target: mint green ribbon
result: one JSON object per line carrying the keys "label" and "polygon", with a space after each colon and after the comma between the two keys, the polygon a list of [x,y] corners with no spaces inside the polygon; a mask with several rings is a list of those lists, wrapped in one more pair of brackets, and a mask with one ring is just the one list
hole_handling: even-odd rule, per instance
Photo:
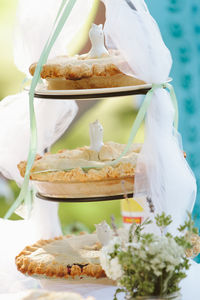
{"label": "mint green ribbon", "polygon": [[175,112],[174,121],[174,126],[177,131],[178,129],[178,123],[179,119],[178,110],[178,103],[176,95],[174,89],[172,85],[168,83],[165,83],[163,86],[163,87],[168,89],[170,93],[172,103],[174,107]]}
{"label": "mint green ribbon", "polygon": [[120,162],[121,158],[126,155],[130,148],[141,125],[144,119],[149,106],[153,95],[155,90],[164,86],[162,85],[157,85],[153,84],[151,89],[146,95],[137,115],[132,127],[131,130],[130,134],[129,139],[126,146],[124,150],[119,157],[115,160],[111,162],[111,165],[115,165]]}
{"label": "mint green ribbon", "polygon": [[134,122],[131,130],[128,142],[124,150],[118,158],[110,163],[110,165],[115,165],[120,162],[121,158],[127,154],[130,149],[130,148],[141,125],[145,117],[147,111],[152,99],[152,97],[155,91],[156,90],[160,88],[166,88],[170,91],[171,100],[175,110],[174,125],[175,128],[178,129],[178,105],[177,100],[174,89],[172,85],[168,83],[163,83],[165,84],[152,84],[152,86],[151,90],[147,93],[145,98],[142,104]]}
{"label": "mint green ribbon", "polygon": [[25,175],[23,184],[20,193],[18,197],[14,203],[10,208],[6,214],[4,218],[7,220],[18,207],[24,201],[27,206],[29,212],[31,211],[32,201],[30,201],[30,197],[27,197],[27,194],[29,186],[30,171],[34,162],[37,150],[37,133],[36,120],[34,106],[34,94],[37,84],[40,79],[40,75],[42,67],[46,62],[50,52],[65,23],[69,16],[77,0],[63,0],[58,12],[56,19],[53,26],[52,31],[46,43],[39,60],[32,80],[29,95],[29,101],[30,123],[30,130],[31,134],[29,150]]}

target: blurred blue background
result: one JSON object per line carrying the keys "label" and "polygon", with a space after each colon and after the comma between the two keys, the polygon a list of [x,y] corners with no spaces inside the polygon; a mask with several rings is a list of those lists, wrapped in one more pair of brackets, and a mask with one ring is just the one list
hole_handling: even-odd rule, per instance
{"label": "blurred blue background", "polygon": [[[146,2],[152,15],[156,20],[159,26],[165,42],[172,54],[173,60],[174,62],[171,74],[178,99],[180,117],[179,130],[182,135],[184,149],[187,154],[187,159],[197,179],[198,193],[196,203],[193,212],[193,216],[196,217],[196,224],[200,229],[200,195],[199,191],[200,179],[200,174],[199,170],[200,164],[199,154],[200,150],[200,108],[199,104],[200,82],[200,0],[167,0],[163,1],[153,0],[147,0]],[[200,261],[200,256],[198,260]]]}

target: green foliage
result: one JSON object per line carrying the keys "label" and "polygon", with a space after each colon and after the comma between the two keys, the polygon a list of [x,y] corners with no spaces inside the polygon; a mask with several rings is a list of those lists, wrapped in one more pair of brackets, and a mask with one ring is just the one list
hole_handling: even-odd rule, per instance
{"label": "green foliage", "polygon": [[[139,241],[141,236],[141,232],[144,230],[145,226],[151,224],[152,222],[148,217],[142,224],[138,224],[134,222],[133,223],[130,228],[129,233],[129,240],[130,244],[132,242],[134,238],[138,241]],[[134,235],[133,233],[134,231]]]}
{"label": "green foliage", "polygon": [[143,233],[144,228],[152,222],[148,219],[141,225],[134,224],[130,227],[129,234],[129,244],[115,245],[114,250],[110,255],[110,259],[117,257],[122,269],[123,274],[118,281],[118,285],[122,287],[116,291],[114,298],[116,300],[119,292],[126,292],[126,299],[130,299],[145,296],[166,296],[177,292],[180,290],[179,285],[180,281],[186,277],[186,270],[190,269],[189,259],[186,257],[185,252],[191,245],[188,241],[188,233],[197,233],[190,215],[186,221],[179,229],[182,234],[181,236],[173,236],[167,231],[167,227],[171,224],[172,220],[170,216],[167,216],[163,213],[155,217],[157,226],[160,228],[161,232],[160,236],[150,233]]}
{"label": "green foliage", "polygon": [[198,234],[198,229],[194,227],[194,220],[192,218],[191,214],[188,213],[188,220],[186,220],[186,221],[182,226],[180,225],[178,229],[180,232],[184,232],[187,228],[188,232],[192,233],[197,234]]}
{"label": "green foliage", "polygon": [[159,228],[160,228],[161,232],[162,234],[164,230],[164,229],[172,223],[172,221],[171,216],[166,216],[164,212],[160,215],[155,216],[156,223]]}

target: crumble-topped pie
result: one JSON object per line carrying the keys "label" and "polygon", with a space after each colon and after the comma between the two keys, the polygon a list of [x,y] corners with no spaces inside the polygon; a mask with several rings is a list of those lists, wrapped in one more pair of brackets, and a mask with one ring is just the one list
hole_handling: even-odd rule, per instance
{"label": "crumble-topped pie", "polygon": [[[89,34],[92,43],[92,47],[89,53],[81,55],[76,55],[72,57],[66,56],[59,56],[48,60],[46,64],[42,66],[41,74],[41,78],[45,79],[47,84],[48,89],[52,90],[73,89],[71,90],[80,89],[104,88],[139,85],[144,84],[144,82],[131,76],[125,74],[120,71],[119,66],[125,64],[125,61],[119,52],[115,50],[108,51],[104,45],[104,36],[102,26],[93,24]],[[29,67],[30,73],[33,77],[37,64],[36,62]]]}
{"label": "crumble-topped pie", "polygon": [[117,234],[122,241],[128,241],[129,236],[127,230],[123,228],[115,229],[111,229],[109,225],[104,221],[99,224],[96,224],[96,230],[93,234],[81,233],[78,235],[71,235],[61,236],[53,239],[45,240],[40,240],[33,245],[25,247],[23,251],[15,258],[15,262],[19,271],[26,275],[42,278],[61,279],[76,280],[76,282],[83,282],[111,284],[115,284],[113,281],[108,279],[100,263],[101,248],[107,244]]}
{"label": "crumble-topped pie", "polygon": [[[102,145],[99,151],[93,150],[90,146],[86,146],[72,150],[62,150],[55,154],[51,154],[47,153],[43,156],[37,156],[32,168],[30,176],[30,179],[35,181],[39,192],[46,196],[65,197],[73,198],[78,197],[84,197],[103,196],[123,194],[125,192],[133,192],[134,176],[134,171],[138,155],[141,148],[141,144],[133,144],[127,154],[121,158],[120,162],[115,165],[110,165],[113,161],[118,158],[125,148],[125,145],[113,142],[107,142]],[[27,163],[23,160],[18,166],[21,176],[24,177]],[[124,184],[122,187],[122,180]]]}
{"label": "crumble-topped pie", "polygon": [[77,236],[69,235],[47,240],[41,240],[31,246],[27,246],[15,259],[16,264],[19,271],[26,275],[40,277],[40,278],[75,279],[102,278],[106,277],[105,273],[100,264],[100,260],[99,258],[101,246],[96,233],[91,234],[81,234]]}

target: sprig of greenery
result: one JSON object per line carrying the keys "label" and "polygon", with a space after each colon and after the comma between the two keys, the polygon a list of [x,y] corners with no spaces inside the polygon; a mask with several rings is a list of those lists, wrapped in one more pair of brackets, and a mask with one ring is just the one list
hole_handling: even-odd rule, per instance
{"label": "sprig of greenery", "polygon": [[198,234],[198,229],[194,227],[194,222],[192,218],[191,214],[188,213],[188,220],[186,220],[184,224],[179,226],[178,230],[180,231],[178,232],[184,232],[187,228],[187,231],[191,233]]}
{"label": "sprig of greenery", "polygon": [[166,214],[164,212],[160,215],[158,214],[155,216],[156,224],[160,229],[162,234],[164,233],[165,227],[166,229],[168,225],[169,226],[172,222],[171,216],[166,216]]}
{"label": "sprig of greenery", "polygon": [[142,235],[142,231],[144,230],[145,226],[146,226],[152,223],[152,220],[148,218],[146,219],[145,219],[143,223],[139,224],[138,224],[134,222],[132,224],[129,231],[129,243],[132,243],[134,239],[139,242]]}
{"label": "sprig of greenery", "polygon": [[167,232],[167,228],[172,222],[171,216],[167,216],[164,212],[163,214],[155,216],[156,224],[160,228],[162,235],[158,236],[152,233],[143,233],[144,228],[148,225],[152,223],[151,220],[147,219],[140,225],[133,223],[129,231],[129,236],[128,247],[117,245],[114,246],[113,251],[110,255],[111,260],[112,259],[117,257],[124,275],[119,278],[118,283],[122,288],[117,289],[113,300],[117,300],[117,294],[121,292],[126,292],[126,299],[130,299],[135,297],[148,296],[164,296],[180,291],[179,284],[182,279],[186,277],[186,270],[188,270],[190,265],[188,259],[185,254],[185,250],[193,246],[188,239],[188,234],[195,234],[199,231],[194,227],[194,223],[190,214],[183,225],[178,228],[182,236],[173,236],[171,233]]}

